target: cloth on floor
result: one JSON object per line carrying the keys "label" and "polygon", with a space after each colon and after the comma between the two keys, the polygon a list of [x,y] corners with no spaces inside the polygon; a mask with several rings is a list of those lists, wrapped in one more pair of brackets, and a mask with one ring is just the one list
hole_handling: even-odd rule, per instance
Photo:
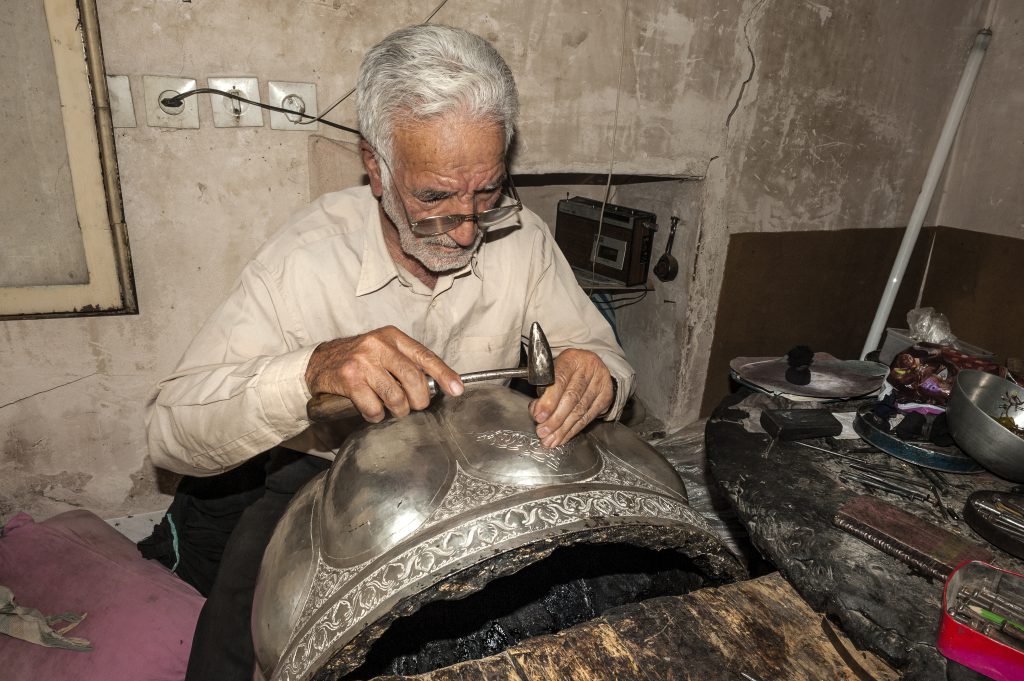
{"label": "cloth on floor", "polygon": [[44,613],[75,612],[89,614],[73,631],[90,642],[93,650],[86,652],[41,646],[8,636],[0,636],[0,676],[6,681],[30,681],[45,680],[106,681],[125,678],[134,681],[179,681],[184,677],[197,618],[204,600],[197,592],[158,563],[142,558],[133,543],[93,513],[77,509],[38,523],[24,513],[9,520],[0,536],[0,583],[12,590],[19,603],[29,604]]}
{"label": "cloth on floor", "polygon": [[[90,644],[86,639],[63,636],[76,626],[85,618],[85,614],[66,613],[47,617],[36,609],[17,605],[12,590],[0,584],[0,633],[31,643],[49,647],[55,647],[87,652],[92,649]],[[66,624],[57,631],[52,627],[62,622]]]}

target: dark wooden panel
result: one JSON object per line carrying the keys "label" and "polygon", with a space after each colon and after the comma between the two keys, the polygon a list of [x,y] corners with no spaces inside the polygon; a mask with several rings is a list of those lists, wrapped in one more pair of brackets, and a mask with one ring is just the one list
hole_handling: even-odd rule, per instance
{"label": "dark wooden panel", "polygon": [[[731,236],[701,412],[705,417],[729,390],[728,362],[736,356],[780,356],[799,343],[844,359],[858,357],[904,232],[901,228],[781,233],[744,233]],[[1024,295],[1024,240],[946,227],[923,228],[886,326],[907,328],[906,313],[914,307],[933,235],[936,241],[921,303],[947,315],[953,333],[967,342],[995,352],[1000,358],[1024,357],[1024,316],[1021,312]]]}
{"label": "dark wooden panel", "polygon": [[[895,228],[805,232],[733,234],[730,239],[701,414],[705,417],[729,391],[728,362],[737,356],[780,356],[799,343],[844,359],[858,358],[905,230]],[[933,230],[922,230],[887,325],[906,327],[906,314],[915,303]]]}
{"label": "dark wooden panel", "polygon": [[967,342],[994,352],[1002,358],[1015,357],[1024,359],[1024,240],[944,227],[940,227],[921,305],[934,307],[948,316],[953,333]]}

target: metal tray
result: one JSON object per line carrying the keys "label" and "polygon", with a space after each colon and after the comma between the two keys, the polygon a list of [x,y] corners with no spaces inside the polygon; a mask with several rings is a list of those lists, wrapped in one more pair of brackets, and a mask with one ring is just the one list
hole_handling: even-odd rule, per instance
{"label": "metal tray", "polygon": [[920,443],[904,441],[881,429],[871,422],[871,411],[874,405],[865,405],[859,409],[853,423],[854,431],[873,446],[897,458],[909,463],[945,472],[958,473],[976,473],[985,469],[954,445],[942,447],[929,443]]}
{"label": "metal tray", "polygon": [[810,366],[810,383],[801,386],[788,382],[785,377],[788,364],[787,358],[745,357],[734,358],[730,363],[731,376],[738,382],[768,394],[819,400],[840,400],[851,399],[874,393],[881,389],[890,367],[879,363],[855,360],[839,360],[826,353],[815,353],[814,360]]}

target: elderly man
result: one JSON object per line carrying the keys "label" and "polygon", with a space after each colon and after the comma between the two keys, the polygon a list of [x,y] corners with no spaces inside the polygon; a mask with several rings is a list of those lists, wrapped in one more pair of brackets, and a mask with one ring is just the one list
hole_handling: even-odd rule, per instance
{"label": "elderly man", "polygon": [[370,184],[323,196],[269,240],[245,269],[227,299],[203,326],[174,373],[158,386],[148,405],[147,424],[151,453],[156,465],[188,474],[208,476],[231,468],[272,448],[264,497],[248,508],[227,543],[219,574],[198,625],[188,678],[250,678],[254,666],[248,619],[260,559],[274,526],[294,492],[328,464],[339,444],[337,430],[309,424],[304,407],[312,394],[329,393],[350,397],[366,421],[379,422],[389,413],[398,417],[429,406],[427,375],[449,396],[463,393],[459,372],[515,366],[532,321],[540,321],[555,354],[555,384],[529,406],[539,440],[550,448],[566,442],[595,418],[616,419],[632,388],[633,374],[609,327],[579,287],[544,223],[520,203],[507,166],[519,100],[511,71],[492,46],[478,36],[450,27],[422,25],[395,32],[369,51],[362,64],[357,90],[362,158]]}

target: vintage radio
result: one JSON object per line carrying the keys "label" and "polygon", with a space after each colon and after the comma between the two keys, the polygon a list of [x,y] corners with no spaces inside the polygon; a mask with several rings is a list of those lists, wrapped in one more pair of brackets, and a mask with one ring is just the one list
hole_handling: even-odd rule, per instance
{"label": "vintage radio", "polygon": [[571,266],[588,274],[595,274],[617,283],[633,286],[647,283],[654,232],[657,228],[656,216],[651,213],[608,203],[604,207],[604,218],[601,222],[601,202],[578,196],[558,201],[557,209],[555,239]]}

